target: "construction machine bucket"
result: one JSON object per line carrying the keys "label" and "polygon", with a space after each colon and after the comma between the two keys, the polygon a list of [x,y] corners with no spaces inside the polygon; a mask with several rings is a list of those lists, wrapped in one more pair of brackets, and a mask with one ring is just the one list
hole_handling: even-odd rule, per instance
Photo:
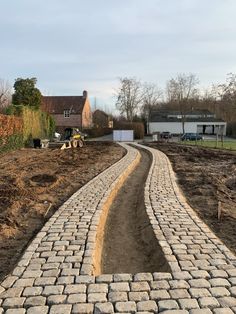
{"label": "construction machine bucket", "polygon": [[68,149],[69,149],[73,146],[71,146],[71,141],[67,142],[66,142],[62,145],[61,150]]}

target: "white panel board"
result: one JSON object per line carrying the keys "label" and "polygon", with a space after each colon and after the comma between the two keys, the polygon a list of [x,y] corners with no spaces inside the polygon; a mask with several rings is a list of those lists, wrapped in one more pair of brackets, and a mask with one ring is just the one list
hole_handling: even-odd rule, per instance
{"label": "white panel board", "polygon": [[133,130],[114,130],[113,133],[113,140],[115,141],[126,142],[130,142],[134,141],[134,134]]}
{"label": "white panel board", "polygon": [[113,141],[120,141],[121,139],[121,132],[118,130],[113,130]]}

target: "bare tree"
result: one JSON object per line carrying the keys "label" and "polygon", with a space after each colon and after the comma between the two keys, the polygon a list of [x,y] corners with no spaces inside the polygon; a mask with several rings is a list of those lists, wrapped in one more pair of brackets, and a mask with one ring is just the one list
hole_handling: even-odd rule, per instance
{"label": "bare tree", "polygon": [[6,107],[10,105],[12,97],[12,88],[10,84],[5,80],[0,78],[0,111],[3,111]]}
{"label": "bare tree", "polygon": [[195,74],[189,73],[191,74],[178,74],[176,78],[174,78],[170,79],[167,83],[167,98],[170,103],[171,103],[180,111],[182,123],[183,133],[185,133],[185,128],[186,114],[189,109],[189,105],[190,99],[193,99],[197,97],[198,91],[196,87],[198,85],[199,81]]}
{"label": "bare tree", "polygon": [[160,103],[160,102],[162,99],[163,94],[162,90],[158,88],[155,84],[149,83],[145,83],[143,86],[143,111],[148,113],[149,114],[151,109],[159,107]]}
{"label": "bare tree", "polygon": [[148,127],[148,123],[150,118],[150,114],[153,109],[158,109],[156,108],[160,107],[160,102],[162,99],[163,94],[162,90],[158,88],[155,84],[149,83],[145,83],[143,86],[143,95],[142,110],[142,114],[143,118],[147,125],[147,133],[149,133]]}
{"label": "bare tree", "polygon": [[142,86],[140,82],[135,78],[130,78],[124,77],[126,78],[119,78],[120,82],[120,86],[116,94],[117,99],[116,104],[117,109],[120,111],[121,115],[125,115],[127,119],[127,120],[132,122],[135,115],[139,110],[142,103],[143,97]]}
{"label": "bare tree", "polygon": [[202,94],[198,101],[198,103],[197,105],[199,109],[206,109],[213,113],[215,113],[217,117],[220,117],[218,110],[218,103],[217,98],[213,89],[213,87],[209,88],[204,90],[202,90]]}
{"label": "bare tree", "polygon": [[227,76],[226,82],[223,84],[219,84],[216,89],[218,93],[219,106],[220,106],[219,110],[222,112],[221,116],[227,121],[229,122],[236,121],[236,74],[230,73]]}

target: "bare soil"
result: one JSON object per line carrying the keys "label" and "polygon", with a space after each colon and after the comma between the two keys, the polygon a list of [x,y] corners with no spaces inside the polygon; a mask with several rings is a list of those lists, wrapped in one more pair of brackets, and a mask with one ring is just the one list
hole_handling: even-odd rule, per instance
{"label": "bare soil", "polygon": [[56,210],[60,205],[82,186],[108,167],[124,156],[126,152],[121,146],[107,142],[88,142],[83,148],[63,150],[55,149],[23,149],[0,155],[0,280],[8,274],[14,266],[29,242],[41,228],[45,222]]}
{"label": "bare soil", "polygon": [[[185,146],[180,144],[160,142],[161,143],[152,143],[147,145],[160,150],[164,152],[169,158],[177,175],[179,185],[191,207],[196,211],[199,216],[213,231],[235,254],[236,252],[236,164],[236,154],[232,152],[227,151],[203,148],[191,146]],[[221,219],[218,221],[218,205],[221,201],[222,209]]]}
{"label": "bare soil", "polygon": [[155,271],[163,272],[170,271],[169,267],[166,261],[162,251],[156,239],[151,225],[145,209],[144,200],[144,187],[150,166],[151,160],[150,154],[144,151],[140,151],[141,155],[141,161],[125,182],[119,191],[109,211],[105,228],[103,245],[101,270],[102,274],[119,273],[156,272]]}

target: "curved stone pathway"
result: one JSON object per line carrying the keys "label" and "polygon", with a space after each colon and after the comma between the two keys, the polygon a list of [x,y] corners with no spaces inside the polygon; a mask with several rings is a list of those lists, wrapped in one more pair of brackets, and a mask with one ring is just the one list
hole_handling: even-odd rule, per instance
{"label": "curved stone pathway", "polygon": [[56,313],[162,313],[183,314],[188,313],[197,314],[204,313],[225,314],[236,313],[236,258],[198,217],[188,205],[177,186],[175,176],[168,159],[164,154],[156,150],[144,147],[152,153],[153,160],[146,184],[145,191],[145,205],[153,229],[172,271],[171,273],[156,273],[118,274],[93,276],[94,254],[98,226],[101,215],[105,206],[109,206],[119,187],[138,162],[140,155],[135,148],[122,144],[127,150],[128,155],[96,177],[74,194],[48,221],[29,246],[15,269],[0,285],[0,313],[22,313],[33,314]]}

